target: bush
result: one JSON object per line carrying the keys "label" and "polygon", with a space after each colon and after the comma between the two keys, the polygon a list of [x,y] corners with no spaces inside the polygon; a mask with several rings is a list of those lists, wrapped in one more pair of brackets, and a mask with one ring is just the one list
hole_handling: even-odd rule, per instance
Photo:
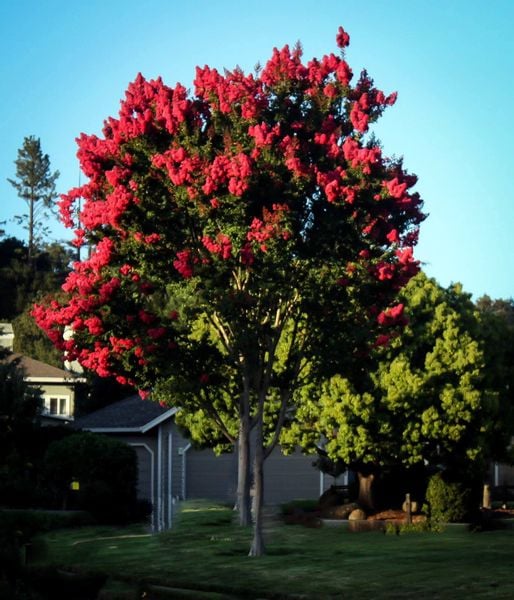
{"label": "bush", "polygon": [[440,531],[436,526],[435,530],[427,521],[421,521],[416,523],[395,523],[389,522],[385,524],[384,534],[392,535],[402,535],[412,533],[422,533],[430,531]]}
{"label": "bush", "polygon": [[452,522],[461,522],[467,516],[469,509],[470,490],[466,489],[460,484],[456,482],[446,482],[442,474],[438,473],[430,478],[426,492],[427,510],[429,518],[431,523]]}
{"label": "bush", "polygon": [[[52,443],[48,449],[45,459],[45,466],[47,477],[63,507],[74,508],[88,511],[101,523],[121,524],[132,520],[136,512],[137,458],[133,448],[116,439],[91,433],[76,433],[60,441]],[[79,490],[74,491],[69,489],[72,481],[78,481]]]}
{"label": "bush", "polygon": [[11,597],[18,598],[19,586],[23,584],[23,568],[25,547],[33,536],[37,534],[59,528],[74,527],[92,524],[92,516],[82,512],[65,513],[29,510],[0,510],[0,597],[5,598]]}
{"label": "bush", "polygon": [[318,500],[300,499],[298,500],[293,500],[289,502],[285,503],[280,506],[281,512],[284,515],[292,514],[296,512],[317,512],[319,509]]}

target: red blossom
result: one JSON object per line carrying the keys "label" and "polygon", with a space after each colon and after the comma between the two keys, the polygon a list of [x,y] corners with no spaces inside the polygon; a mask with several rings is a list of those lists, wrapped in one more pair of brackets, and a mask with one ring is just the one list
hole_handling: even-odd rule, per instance
{"label": "red blossom", "polygon": [[153,340],[157,340],[166,335],[167,331],[166,328],[162,327],[157,327],[155,328],[149,328],[147,332],[149,337],[153,339]]}
{"label": "red blossom", "polygon": [[339,48],[344,48],[348,46],[350,42],[350,38],[348,33],[340,26],[336,37],[336,42]]}
{"label": "red blossom", "polygon": [[355,103],[352,108],[350,112],[350,119],[352,124],[356,130],[362,133],[366,132],[368,128],[369,115],[361,109],[359,103]]}
{"label": "red blossom", "polygon": [[386,334],[379,334],[374,344],[375,347],[386,346],[388,345],[392,337]]}
{"label": "red blossom", "polygon": [[401,199],[404,195],[408,185],[404,182],[400,182],[398,178],[396,177],[389,181],[385,181],[383,184],[392,198]]}
{"label": "red blossom", "polygon": [[185,278],[189,278],[193,276],[192,255],[190,250],[184,250],[177,253],[177,258],[173,261],[173,265],[178,272]]}
{"label": "red blossom", "polygon": [[215,242],[210,236],[202,236],[202,242],[206,249],[210,252],[217,255],[224,260],[226,260],[231,257],[232,253],[232,244],[230,238],[224,234],[221,233],[217,235]]}
{"label": "red blossom", "polygon": [[403,317],[404,309],[404,305],[400,303],[397,305],[379,313],[377,317],[377,321],[380,325],[385,326],[391,326],[405,323],[405,319]]}
{"label": "red blossom", "polygon": [[92,316],[84,321],[84,325],[88,328],[90,334],[95,336],[102,334],[104,330],[102,322],[97,316]]}

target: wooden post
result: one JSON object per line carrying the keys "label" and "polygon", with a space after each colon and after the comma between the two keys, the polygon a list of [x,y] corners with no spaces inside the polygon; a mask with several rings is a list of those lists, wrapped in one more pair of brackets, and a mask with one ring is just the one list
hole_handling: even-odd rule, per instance
{"label": "wooden post", "polygon": [[406,494],[405,502],[406,522],[408,524],[412,524],[412,515],[411,504],[410,493]]}
{"label": "wooden post", "polygon": [[488,484],[484,484],[483,490],[483,494],[482,507],[485,509],[491,509],[492,504],[491,503],[491,494],[490,485]]}

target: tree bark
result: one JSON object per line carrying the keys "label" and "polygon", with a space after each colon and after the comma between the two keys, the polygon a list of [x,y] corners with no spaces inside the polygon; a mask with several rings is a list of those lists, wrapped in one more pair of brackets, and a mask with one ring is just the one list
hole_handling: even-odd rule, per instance
{"label": "tree bark", "polygon": [[250,493],[250,465],[249,442],[249,434],[250,424],[248,415],[243,415],[240,421],[237,447],[238,457],[237,455],[238,465],[237,496],[237,504],[239,524],[242,526],[249,526],[251,522]]}
{"label": "tree bark", "polygon": [[31,196],[29,204],[29,232],[28,255],[28,263],[31,267],[33,263],[34,251],[34,209],[35,197]]}
{"label": "tree bark", "polygon": [[374,503],[372,486],[375,476],[373,473],[366,475],[358,471],[358,475],[359,489],[358,498],[357,502],[363,509],[371,511],[375,509]]}
{"label": "tree bark", "polygon": [[249,554],[252,557],[258,557],[265,554],[265,549],[263,535],[263,513],[262,509],[263,505],[264,489],[263,471],[264,461],[263,433],[262,415],[258,420],[256,427],[255,440],[254,467],[253,471],[254,481],[254,522],[253,539]]}

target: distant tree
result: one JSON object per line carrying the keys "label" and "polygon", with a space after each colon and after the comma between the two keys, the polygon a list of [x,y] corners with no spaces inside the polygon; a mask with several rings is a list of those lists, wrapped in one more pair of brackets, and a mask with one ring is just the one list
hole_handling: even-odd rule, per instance
{"label": "distant tree", "polygon": [[9,237],[0,241],[0,288],[3,292],[0,295],[0,318],[8,322],[23,311],[27,301],[30,301],[31,297],[27,289],[30,284],[31,277],[30,270],[27,266],[27,246],[20,240],[13,237]]}
{"label": "distant tree", "polygon": [[49,155],[42,153],[40,139],[33,136],[24,137],[23,145],[18,151],[18,157],[15,162],[16,172],[15,179],[8,179],[9,183],[17,190],[18,196],[26,202],[28,209],[28,213],[15,217],[18,222],[23,225],[28,232],[28,262],[30,263],[35,256],[37,247],[43,240],[43,236],[49,232],[45,223],[50,213],[54,211],[54,201],[57,196],[55,189],[55,182],[59,176],[59,171],[51,172]]}
{"label": "distant tree", "polygon": [[0,318],[9,321],[21,315],[27,307],[32,305],[35,300],[49,294],[57,294],[69,271],[73,252],[65,246],[55,242],[42,245],[37,255],[29,266],[26,259],[28,248],[21,240],[10,236],[0,241],[0,288],[3,292],[0,296]]}
{"label": "distant tree", "polygon": [[59,368],[63,368],[63,354],[58,350],[53,345],[37,326],[29,311],[25,310],[12,321],[14,336],[14,352],[21,354],[54,366]]}
{"label": "distant tree", "polygon": [[487,366],[486,372],[487,386],[497,392],[498,412],[498,417],[491,435],[492,458],[497,461],[514,463],[514,455],[510,441],[514,434],[514,299],[500,299],[492,300],[489,296],[484,296],[475,303],[478,309],[480,324],[480,336],[483,341],[483,345]]}
{"label": "distant tree", "polygon": [[484,348],[479,333],[478,316],[469,296],[458,285],[445,289],[421,272],[406,287],[400,295],[409,321],[401,337],[392,340],[390,346],[379,351],[376,366],[367,374],[359,373],[358,377],[333,376],[319,388],[315,386],[303,391],[305,397],[290,428],[283,433],[283,441],[313,450],[321,441],[329,457],[342,460],[360,474],[360,501],[369,506],[373,505],[371,480],[381,468],[399,465],[410,467],[421,465],[443,468],[455,478],[482,475],[487,461],[491,454],[491,434],[498,422],[497,402],[498,396],[487,380]]}
{"label": "distant tree", "polygon": [[0,363],[0,503],[17,503],[30,487],[32,483],[32,458],[28,442],[37,427],[37,420],[41,410],[42,402],[40,391],[30,386],[25,382],[23,371],[16,361],[8,361],[4,358]]}

